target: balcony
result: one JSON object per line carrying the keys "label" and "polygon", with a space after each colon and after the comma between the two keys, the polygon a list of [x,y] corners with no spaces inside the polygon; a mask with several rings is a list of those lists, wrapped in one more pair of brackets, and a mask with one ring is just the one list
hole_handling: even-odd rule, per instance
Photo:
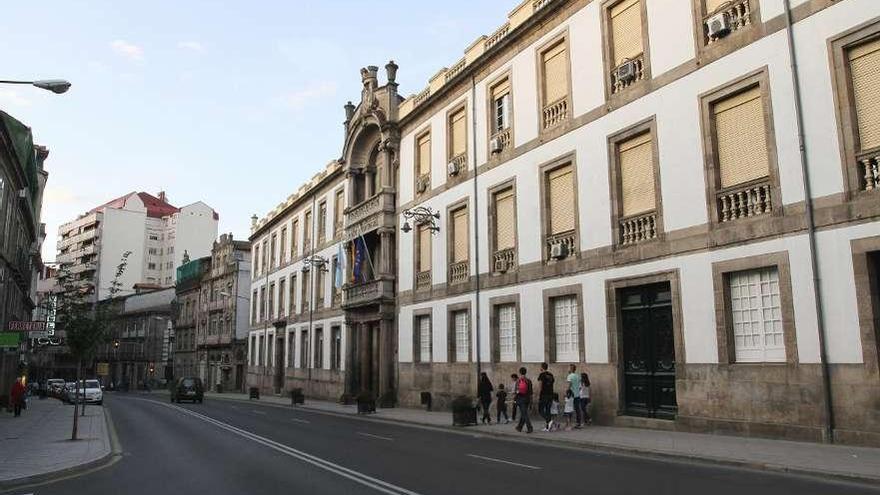
{"label": "balcony", "polygon": [[394,296],[394,281],[390,278],[380,278],[375,280],[354,284],[345,285],[342,290],[344,294],[343,298],[342,307],[346,309],[369,305],[387,301],[393,300]]}
{"label": "balcony", "polygon": [[502,39],[509,34],[510,30],[510,24],[511,23],[507,22],[497,30],[484,41],[484,50],[487,50],[496,44]]}
{"label": "balcony", "polygon": [[396,227],[394,193],[383,191],[347,210],[345,216],[345,239],[352,239],[384,226],[394,228]]}
{"label": "balcony", "polygon": [[450,285],[465,283],[468,281],[469,275],[469,260],[458,262],[456,262],[449,265],[449,281]]}
{"label": "balcony", "polygon": [[857,167],[857,172],[860,184],[860,191],[871,191],[880,190],[880,147],[871,151],[862,153],[856,157]]}
{"label": "balcony", "polygon": [[542,121],[543,129],[546,130],[550,129],[560,124],[568,119],[569,109],[569,100],[567,96],[546,106],[543,110],[542,115]]}
{"label": "balcony", "polygon": [[452,158],[451,158],[449,162],[448,175],[452,176],[459,175],[466,168],[467,160],[467,156],[466,152],[464,152]]}
{"label": "balcony", "polygon": [[426,271],[421,271],[416,274],[416,290],[424,290],[429,289],[432,285],[432,273],[430,269]]}
{"label": "balcony", "polygon": [[511,130],[509,127],[495,133],[490,136],[490,142],[498,142],[498,148],[489,149],[491,153],[501,153],[510,149],[511,145]]}
{"label": "balcony", "polygon": [[645,75],[644,54],[641,54],[632,59],[624,61],[623,63],[612,69],[610,74],[611,90],[612,94],[616,94],[644,79]]}
{"label": "balcony", "polygon": [[[706,45],[711,45],[723,37],[746,28],[751,25],[751,13],[750,0],[736,0],[725,4],[718,10],[709,14],[704,18],[703,24],[706,31],[705,38]],[[718,16],[724,17],[728,25],[729,29],[711,33],[710,34],[709,23]]]}
{"label": "balcony", "polygon": [[619,241],[622,246],[627,246],[653,239],[657,237],[657,215],[655,210],[649,212],[631,216],[620,219],[619,224]]}
{"label": "balcony", "polygon": [[547,236],[545,243],[546,247],[548,260],[559,260],[571,256],[576,253],[576,233],[574,229],[567,231]]}
{"label": "balcony", "polygon": [[719,222],[726,222],[770,213],[772,209],[771,187],[769,180],[765,178],[755,182],[726,189],[717,194]]}
{"label": "balcony", "polygon": [[516,270],[518,265],[517,258],[517,253],[515,248],[509,248],[496,251],[493,255],[493,273],[499,274],[514,271]]}

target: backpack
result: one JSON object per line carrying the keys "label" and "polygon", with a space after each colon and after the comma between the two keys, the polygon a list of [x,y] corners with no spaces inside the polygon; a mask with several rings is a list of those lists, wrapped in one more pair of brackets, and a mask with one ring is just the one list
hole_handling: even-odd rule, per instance
{"label": "backpack", "polygon": [[520,377],[517,382],[517,388],[516,392],[518,396],[527,398],[531,398],[533,391],[532,381],[524,377]]}

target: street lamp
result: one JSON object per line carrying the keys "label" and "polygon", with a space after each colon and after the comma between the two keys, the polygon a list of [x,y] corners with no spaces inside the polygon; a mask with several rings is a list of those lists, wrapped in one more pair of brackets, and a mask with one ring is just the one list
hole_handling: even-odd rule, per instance
{"label": "street lamp", "polygon": [[65,80],[59,79],[51,79],[47,80],[28,81],[6,80],[0,80],[0,84],[14,84],[31,85],[38,88],[50,91],[56,94],[62,94],[68,91],[71,86],[71,83]]}
{"label": "street lamp", "polygon": [[[306,362],[308,377],[307,383],[311,386],[311,375],[312,345],[313,316],[315,281],[311,276],[308,281],[310,294],[309,303],[309,320],[306,356]],[[304,275],[309,273],[313,266],[318,272],[318,276],[328,271],[327,267],[329,260],[319,255],[313,254],[302,261],[303,264],[301,270]]]}
{"label": "street lamp", "polygon": [[427,224],[432,234],[439,232],[440,228],[437,224],[437,222],[440,218],[440,212],[435,212],[429,207],[419,206],[410,209],[404,210],[402,214],[406,220],[401,228],[404,233],[408,233],[412,231],[412,228],[409,222],[410,219],[417,225]]}

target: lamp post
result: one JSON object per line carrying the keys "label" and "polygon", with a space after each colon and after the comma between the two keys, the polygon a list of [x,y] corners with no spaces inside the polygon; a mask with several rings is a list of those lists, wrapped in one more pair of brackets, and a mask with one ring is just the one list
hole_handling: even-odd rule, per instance
{"label": "lamp post", "polygon": [[[313,316],[315,280],[311,276],[309,279],[309,289],[310,293],[309,304],[309,321],[307,343],[307,353],[306,357],[307,361],[308,384],[311,385],[311,370],[313,366],[312,361],[312,338]],[[312,268],[316,269],[319,276],[328,271],[327,267],[329,260],[319,255],[313,254],[302,261],[303,264],[301,270],[304,275],[308,274]]]}
{"label": "lamp post", "polygon": [[50,79],[48,80],[25,81],[15,80],[0,80],[0,84],[31,85],[38,88],[50,91],[56,94],[62,94],[68,91],[71,86],[71,83],[65,80],[59,79]]}

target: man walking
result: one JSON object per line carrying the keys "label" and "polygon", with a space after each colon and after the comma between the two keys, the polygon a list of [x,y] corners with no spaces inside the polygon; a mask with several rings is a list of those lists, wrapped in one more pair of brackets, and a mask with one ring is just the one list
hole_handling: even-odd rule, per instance
{"label": "man walking", "polygon": [[569,373],[567,377],[568,386],[572,393],[574,398],[574,408],[576,419],[576,423],[575,428],[581,428],[582,420],[582,414],[580,402],[580,390],[581,380],[580,375],[576,373],[576,364],[570,364],[569,369]]}
{"label": "man walking", "polygon": [[516,404],[520,414],[520,418],[516,430],[521,432],[525,424],[527,433],[533,433],[533,428],[529,416],[529,408],[533,391],[533,386],[531,380],[526,377],[527,370],[524,366],[519,369],[519,378],[517,379],[515,392],[516,396]]}
{"label": "man walking", "polygon": [[540,385],[538,408],[539,415],[544,419],[545,423],[544,431],[548,431],[552,428],[551,406],[554,395],[554,387],[555,379],[553,374],[548,371],[548,364],[544,361],[541,365],[541,372],[538,377]]}

